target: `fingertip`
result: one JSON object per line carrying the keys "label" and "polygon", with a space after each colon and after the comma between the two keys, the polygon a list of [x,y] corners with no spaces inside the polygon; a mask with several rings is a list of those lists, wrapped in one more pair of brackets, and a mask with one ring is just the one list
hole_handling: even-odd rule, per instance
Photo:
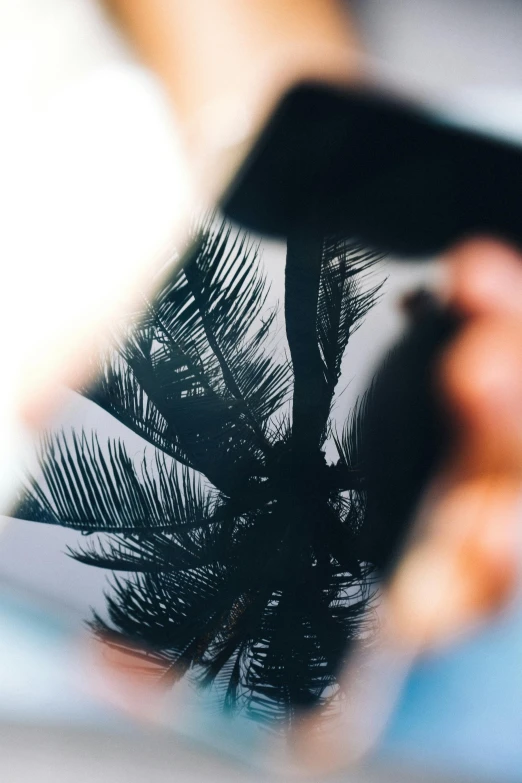
{"label": "fingertip", "polygon": [[469,315],[491,313],[495,312],[516,314],[522,316],[522,254],[515,248],[498,239],[487,237],[475,237],[464,241],[452,249],[445,257],[450,269],[449,298],[458,310]]}
{"label": "fingertip", "polygon": [[476,426],[481,430],[504,425],[515,428],[522,420],[522,325],[511,321],[483,318],[476,319],[466,326],[443,357],[441,363],[441,378],[442,392],[448,406],[461,422]]}

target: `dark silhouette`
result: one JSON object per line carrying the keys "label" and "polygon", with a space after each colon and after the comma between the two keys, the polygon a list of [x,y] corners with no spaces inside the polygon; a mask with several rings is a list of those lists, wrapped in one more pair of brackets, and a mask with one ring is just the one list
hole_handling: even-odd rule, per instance
{"label": "dark silhouette", "polygon": [[444,350],[458,331],[462,318],[450,307],[442,305],[432,293],[419,289],[409,294],[403,303],[408,319],[407,327],[400,339],[388,353],[374,375],[363,414],[359,419],[361,434],[359,450],[360,464],[364,465],[366,506],[364,527],[359,538],[359,548],[378,569],[381,584],[389,580],[412,531],[418,505],[433,479],[441,470],[454,441],[451,412],[446,408],[437,378],[437,372]]}
{"label": "dark silhouette", "polygon": [[[284,309],[289,358],[274,343],[277,311],[265,311],[268,288],[260,267],[258,249],[247,237],[210,222],[198,234],[189,261],[170,278],[110,354],[100,357],[97,385],[79,390],[155,447],[155,457],[136,465],[119,440],[101,447],[96,435],[45,436],[41,457],[42,476],[28,478],[16,514],[20,518],[75,528],[93,538],[72,555],[83,563],[119,572],[107,596],[108,620],[95,615],[90,625],[111,644],[125,648],[141,645],[145,657],[157,663],[166,683],[187,673],[203,686],[213,686],[222,706],[241,708],[258,718],[291,720],[297,710],[329,700],[339,687],[336,677],[349,641],[365,632],[360,623],[373,593],[373,568],[357,547],[365,510],[364,484],[358,459],[359,416],[353,411],[341,436],[331,430],[330,412],[347,342],[376,298],[378,287],[361,286],[361,279],[379,256],[352,243],[311,231],[288,239]],[[335,442],[339,459],[328,465],[324,450],[328,437]]]}

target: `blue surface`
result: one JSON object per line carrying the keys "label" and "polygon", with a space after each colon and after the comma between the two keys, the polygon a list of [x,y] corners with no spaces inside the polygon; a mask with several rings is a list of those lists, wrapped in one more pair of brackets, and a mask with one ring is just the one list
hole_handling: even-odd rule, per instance
{"label": "blue surface", "polygon": [[522,607],[520,603],[509,614],[486,628],[473,638],[455,648],[419,664],[410,676],[393,720],[384,739],[381,751],[403,756],[447,770],[459,770],[494,780],[522,781]]}
{"label": "blue surface", "polygon": [[117,720],[115,711],[90,694],[85,679],[80,641],[72,631],[69,623],[57,613],[50,612],[27,602],[15,594],[2,589],[0,596],[0,719],[10,721],[54,723],[59,722],[76,723],[88,725],[116,725]]}
{"label": "blue surface", "polygon": [[[522,781],[522,600],[510,613],[458,647],[419,663],[409,678],[392,721],[381,745],[380,755],[404,758],[452,774],[457,781],[461,772],[496,781]],[[82,684],[81,661],[78,656],[77,639],[71,638],[71,629],[59,616],[43,612],[8,594],[2,592],[0,599],[0,718],[28,722],[61,722],[102,725],[119,730],[127,723],[114,711],[91,696]],[[183,711],[182,732],[215,745],[227,751],[248,757],[263,756],[264,742],[254,726],[240,720],[218,719],[202,698]]]}

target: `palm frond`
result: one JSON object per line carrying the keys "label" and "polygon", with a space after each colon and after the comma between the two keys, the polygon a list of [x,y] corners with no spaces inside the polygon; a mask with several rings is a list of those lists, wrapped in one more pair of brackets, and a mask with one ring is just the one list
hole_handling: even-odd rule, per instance
{"label": "palm frond", "polygon": [[336,448],[340,458],[340,464],[351,473],[362,476],[364,472],[363,441],[368,413],[374,391],[372,385],[358,400],[347,418],[341,434],[334,430],[332,434]]}
{"label": "palm frond", "polygon": [[245,235],[234,233],[229,226],[208,221],[201,227],[194,243],[191,258],[166,281],[154,301],[148,303],[139,318],[119,341],[113,354],[99,357],[98,381],[94,386],[78,390],[167,454],[204,474],[219,489],[228,493],[250,473],[262,472],[263,458],[270,446],[268,421],[290,395],[291,369],[287,361],[274,359],[272,335],[276,311],[262,313],[269,289],[259,262],[259,249]]}
{"label": "palm frond", "polygon": [[212,522],[212,496],[205,488],[199,477],[187,468],[168,465],[165,458],[156,453],[153,470],[143,458],[138,470],[120,440],[108,440],[106,453],[102,448],[96,435],[88,438],[83,431],[79,434],[73,432],[69,441],[63,433],[55,436],[45,435],[42,439],[39,458],[41,479],[28,474],[14,515],[19,518],[78,529],[86,533],[152,531],[205,526]]}
{"label": "palm frond", "polygon": [[356,329],[361,319],[374,303],[381,285],[366,288],[362,285],[362,278],[381,256],[354,243],[335,238],[326,238],[320,233],[301,233],[288,239],[285,286],[285,314],[287,334],[294,373],[293,414],[293,436],[298,452],[307,453],[321,447],[328,433],[328,419],[335,387],[340,375],[342,359],[350,336]]}
{"label": "palm frond", "polygon": [[306,585],[294,584],[279,592],[273,594],[271,602],[267,606],[252,647],[252,654],[245,680],[250,690],[249,712],[258,719],[287,726],[304,709],[322,704],[325,692],[336,686],[339,672],[346,660],[350,643],[362,633],[365,614],[371,594],[364,580],[359,580],[335,567],[330,567],[326,573],[322,568],[311,566],[307,572]]}
{"label": "palm frond", "polygon": [[[151,397],[147,395],[132,369],[120,353],[113,349],[97,357],[94,383],[81,385],[76,391],[102,408],[155,447],[180,462],[190,466],[190,461],[169,424]],[[134,339],[138,339],[143,333],[134,334]]]}
{"label": "palm frond", "polygon": [[[163,567],[159,570],[133,574],[129,579],[114,579],[111,592],[107,597],[108,622],[95,615],[93,626],[97,634],[114,640],[122,647],[131,650],[139,643],[145,649],[160,655],[169,665],[205,666],[205,657],[225,632],[235,611],[238,599],[237,559],[230,555],[230,541],[223,536],[220,544],[213,532],[203,531],[193,542],[191,557],[181,569],[177,557],[169,571],[168,566],[174,547],[164,548]],[[153,551],[151,560],[157,557],[157,551]]]}
{"label": "palm frond", "polygon": [[343,357],[350,338],[359,326],[363,318],[376,302],[383,283],[368,285],[365,279],[374,265],[382,259],[382,254],[368,250],[356,243],[343,239],[334,239],[330,238],[324,241],[317,312],[317,334],[327,388],[331,399],[340,376]]}
{"label": "palm frond", "polygon": [[233,234],[231,227],[224,224],[216,226],[209,222],[201,230],[192,256],[179,277],[165,288],[151,310],[152,318],[160,319],[164,329],[177,344],[183,346],[217,383],[217,388],[223,396],[236,401],[238,410],[255,432],[261,430],[268,415],[274,411],[288,392],[291,378],[288,366],[277,364],[266,345],[275,312],[261,318],[269,289],[259,262],[259,248],[242,233]]}
{"label": "palm frond", "polygon": [[131,341],[124,347],[124,358],[131,368],[144,392],[151,398],[168,425],[167,433],[177,448],[184,456],[184,461],[205,475],[219,489],[230,493],[233,486],[242,480],[242,473],[260,470],[262,452],[233,400],[227,399],[216,386],[211,374],[192,358],[188,352],[174,340],[162,323],[156,320],[155,340],[150,354],[146,355],[136,349],[136,344]]}
{"label": "palm frond", "polygon": [[95,613],[91,623],[94,632],[118,650],[130,652],[156,678],[174,679],[185,674],[198,686],[211,689],[224,708],[243,707],[257,718],[289,724],[300,709],[325,703],[339,687],[338,673],[348,643],[365,633],[364,619],[373,591],[373,568],[360,553],[360,533],[367,513],[360,439],[363,399],[340,436],[333,434],[340,458],[329,466],[321,449],[331,432],[330,410],[347,342],[378,295],[379,286],[369,286],[365,276],[378,257],[355,244],[314,233],[289,238],[286,272],[285,317],[291,362],[277,356],[274,340],[276,309],[267,310],[268,289],[255,243],[226,225],[210,220],[199,229],[188,263],[172,275],[109,352],[98,358],[98,384],[79,390],[156,448],[154,459],[132,460],[122,442],[78,434],[43,436],[38,473],[27,475],[16,513],[18,517],[77,529],[89,537],[68,553],[80,562],[114,572],[106,598],[107,618]]}

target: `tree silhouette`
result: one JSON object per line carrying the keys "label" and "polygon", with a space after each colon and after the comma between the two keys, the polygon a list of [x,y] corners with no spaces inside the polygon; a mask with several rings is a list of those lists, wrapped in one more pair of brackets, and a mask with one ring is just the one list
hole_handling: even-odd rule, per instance
{"label": "tree silhouette", "polygon": [[[99,358],[96,385],[79,391],[154,446],[154,458],[135,462],[118,439],[101,446],[97,436],[81,433],[45,435],[40,452],[41,475],[27,477],[15,516],[76,529],[89,536],[87,543],[71,554],[80,562],[115,572],[107,598],[108,621],[95,614],[90,622],[96,632],[121,649],[141,645],[143,656],[157,664],[166,683],[186,674],[201,686],[212,686],[223,707],[241,708],[259,719],[291,721],[296,710],[326,701],[340,688],[336,677],[349,641],[364,632],[360,623],[372,594],[373,569],[358,550],[357,539],[365,514],[364,480],[357,460],[359,411],[352,412],[340,437],[333,432],[330,414],[347,342],[374,301],[379,289],[360,282],[378,256],[353,243],[312,231],[288,238],[284,310],[289,357],[274,343],[277,310],[267,308],[268,286],[260,265],[259,248],[246,236],[211,220],[198,231],[189,261],[171,277],[111,350]],[[335,441],[339,458],[328,465],[324,449],[328,439]]]}

